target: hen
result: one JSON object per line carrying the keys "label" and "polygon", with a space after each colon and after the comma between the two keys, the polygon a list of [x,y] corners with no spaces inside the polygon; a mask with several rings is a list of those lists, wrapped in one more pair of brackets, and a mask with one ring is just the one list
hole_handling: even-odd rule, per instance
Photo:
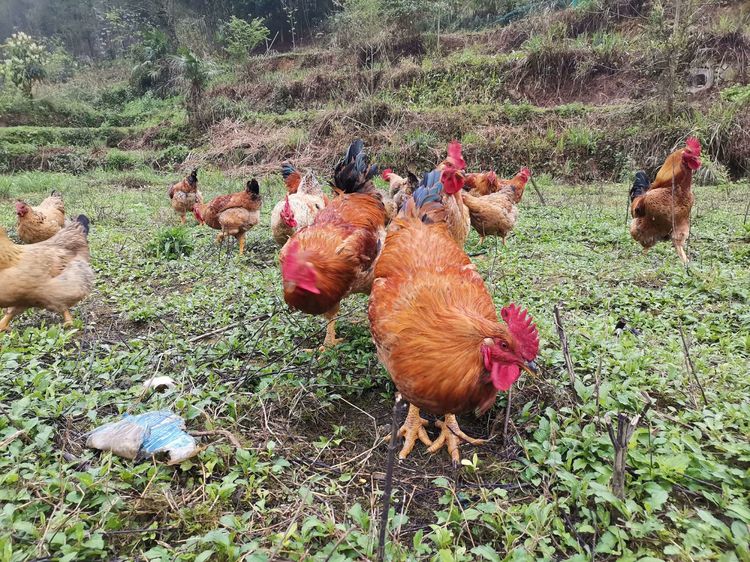
{"label": "hen", "polygon": [[196,203],[193,208],[194,215],[199,224],[205,224],[214,229],[221,231],[217,237],[217,242],[221,243],[226,236],[233,236],[238,240],[240,256],[244,254],[246,232],[259,223],[262,200],[260,193],[260,187],[256,179],[247,182],[245,191],[217,197],[207,204]]}
{"label": "hen", "polygon": [[645,253],[659,241],[666,241],[671,239],[674,247],[683,264],[687,264],[689,260],[683,248],[690,232],[690,215],[694,199],[691,187],[693,172],[699,169],[701,165],[700,157],[702,148],[697,138],[692,137],[687,139],[685,148],[676,151],[669,156],[659,171],[654,181],[650,183],[645,172],[641,171],[636,174],[635,181],[630,191],[631,212],[633,219],[630,226],[631,236],[642,245]]}
{"label": "hen", "polygon": [[194,205],[203,203],[202,196],[198,188],[197,168],[184,179],[170,188],[168,193],[172,207],[179,216],[182,224],[186,223],[186,214],[193,211]]}
{"label": "hen", "polygon": [[382,172],[381,176],[385,181],[389,183],[389,195],[393,202],[396,212],[402,208],[408,198],[412,195],[413,191],[419,185],[419,180],[412,172],[408,172],[406,177],[402,177],[394,173],[392,169],[388,168]]}
{"label": "hen", "polygon": [[334,319],[339,309],[341,300],[351,293],[370,293],[374,266],[385,236],[385,208],[371,181],[378,169],[370,165],[361,140],[356,140],[349,148],[344,158],[335,168],[333,184],[337,194],[333,199],[315,218],[311,225],[301,229],[290,238],[280,252],[280,260],[285,302],[292,308],[313,315],[323,314],[328,320],[324,348],[337,344]]}
{"label": "hen", "polygon": [[42,308],[62,314],[65,326],[71,325],[73,320],[69,309],[85,298],[92,290],[95,275],[89,264],[89,250],[87,237],[90,221],[82,214],[74,223],[69,224],[48,240],[30,245],[16,245],[7,236],[6,232],[0,227],[0,307],[7,308],[6,314],[0,321],[0,332],[7,330],[12,319],[29,308]]}
{"label": "hen", "polygon": [[289,164],[282,165],[282,171],[288,192],[284,200],[278,202],[271,213],[271,226],[273,238],[279,246],[283,246],[290,237],[298,230],[311,224],[318,212],[327,205],[328,199],[314,176],[310,172],[300,179],[300,173]]}
{"label": "hen", "polygon": [[[460,459],[459,444],[461,439],[476,444],[481,442],[465,435],[458,426],[455,415],[471,411],[484,412],[492,406],[498,391],[507,391],[520,376],[521,370],[533,371],[539,344],[537,329],[526,312],[512,304],[500,311],[504,323],[499,322],[493,301],[481,277],[442,219],[450,214],[442,197],[443,183],[452,181],[446,170],[429,174],[389,230],[383,251],[377,262],[369,307],[369,318],[378,356],[401,393],[410,403],[409,414],[399,433],[406,440],[399,456],[403,459],[410,453],[417,439],[429,446],[429,452],[434,452],[446,445],[454,463]],[[420,409],[445,417],[445,421],[436,423],[442,429],[439,438],[432,443],[423,427],[428,423],[420,417]]]}
{"label": "hen", "polygon": [[54,190],[51,195],[43,200],[38,206],[33,207],[22,201],[17,201],[15,205],[17,217],[17,232],[20,239],[25,243],[29,244],[41,242],[47,240],[63,228],[65,221],[65,210],[62,195]]}
{"label": "hen", "polygon": [[440,180],[432,187],[439,190],[439,197],[442,203],[444,215],[444,220],[454,240],[463,248],[470,230],[470,218],[468,209],[464,204],[461,194],[464,183],[464,177],[463,172],[466,166],[465,162],[462,156],[461,144],[454,140],[449,145],[447,150],[448,156],[439,164],[437,171],[441,172]]}
{"label": "hen", "polygon": [[465,180],[463,189],[475,196],[484,196],[499,191],[501,187],[500,181],[495,172],[493,170],[488,172],[484,172],[467,174]]}

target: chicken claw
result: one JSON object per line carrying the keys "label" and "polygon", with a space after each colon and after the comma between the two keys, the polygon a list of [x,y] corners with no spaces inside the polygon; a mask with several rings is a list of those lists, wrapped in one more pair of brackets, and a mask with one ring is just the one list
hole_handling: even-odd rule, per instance
{"label": "chicken claw", "polygon": [[399,459],[403,460],[409,455],[418,439],[424,444],[429,447],[433,444],[429,438],[424,426],[428,425],[428,420],[421,418],[419,409],[411,404],[408,413],[404,423],[398,431],[398,435],[404,438],[404,444],[399,454]]}
{"label": "chicken claw", "polygon": [[439,436],[428,449],[428,452],[434,453],[444,446],[446,446],[454,464],[457,465],[460,461],[459,445],[462,440],[474,445],[484,444],[485,440],[472,438],[465,434],[458,425],[455,415],[446,413],[444,421],[436,421],[436,425],[441,428],[441,432]]}
{"label": "chicken claw", "polygon": [[68,311],[67,309],[63,311],[63,327],[64,327],[68,328],[73,326],[74,322],[74,320],[69,310]]}

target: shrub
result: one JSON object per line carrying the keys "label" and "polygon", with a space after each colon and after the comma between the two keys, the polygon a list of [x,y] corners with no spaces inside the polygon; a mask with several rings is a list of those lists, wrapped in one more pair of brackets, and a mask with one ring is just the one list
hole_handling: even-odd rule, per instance
{"label": "shrub", "polygon": [[138,158],[126,152],[116,149],[112,149],[107,153],[103,164],[105,169],[110,170],[118,171],[135,168],[140,162]]}
{"label": "shrub", "polygon": [[189,148],[181,144],[176,144],[170,146],[159,153],[156,158],[156,163],[161,166],[167,166],[181,164],[187,157],[189,153]]}
{"label": "shrub", "polygon": [[270,34],[269,30],[264,24],[264,18],[256,18],[250,21],[232,16],[230,20],[224,24],[221,30],[221,40],[224,45],[225,50],[231,59],[238,61],[245,59],[253,49],[268,38]]}
{"label": "shrub", "polygon": [[189,230],[184,226],[179,226],[163,228],[158,231],[153,239],[147,244],[146,249],[147,254],[158,259],[178,259],[183,256],[190,256],[194,248],[193,241]]}
{"label": "shrub", "polygon": [[39,82],[46,77],[46,71],[44,66],[47,61],[48,55],[44,47],[24,32],[13,33],[3,46],[6,57],[3,62],[3,69],[6,78],[23,92],[28,98],[32,98],[32,88],[35,82]]}

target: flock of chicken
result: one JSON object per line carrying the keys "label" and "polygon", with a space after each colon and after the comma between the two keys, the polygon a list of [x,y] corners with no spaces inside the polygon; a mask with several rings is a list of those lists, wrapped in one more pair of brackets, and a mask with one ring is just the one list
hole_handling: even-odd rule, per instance
{"label": "flock of chicken", "polygon": [[[281,167],[288,194],[275,207],[271,215],[272,236],[279,246],[284,299],[291,308],[312,315],[323,315],[328,319],[324,347],[336,345],[335,322],[341,301],[351,293],[370,294],[368,314],[377,354],[411,408],[399,434],[406,439],[399,457],[406,458],[418,439],[434,452],[445,445],[454,461],[458,461],[460,440],[480,443],[461,432],[455,414],[487,411],[499,391],[508,391],[523,371],[534,375],[540,337],[529,313],[512,303],[501,309],[499,320],[491,295],[463,248],[472,225],[482,238],[494,234],[504,241],[516,223],[519,203],[532,173],[525,167],[511,180],[500,180],[494,172],[467,174],[460,143],[449,144],[446,159],[419,181],[411,172],[401,177],[388,168],[382,174],[390,189],[383,192],[373,184],[379,168],[370,164],[361,140],[356,140],[334,169],[331,196],[326,195],[312,173],[303,174],[288,163]],[[28,308],[43,308],[63,314],[66,326],[72,322],[69,309],[88,295],[94,285],[87,240],[89,221],[84,215],[66,224],[62,198],[55,192],[36,208],[17,201],[18,235],[26,245],[14,244],[0,227],[0,306],[8,309],[0,324],[0,331],[6,330],[13,318]],[[700,167],[701,143],[690,137],[684,147],[669,156],[652,183],[640,171],[631,190],[631,235],[647,250],[659,241],[671,239],[683,263],[688,261],[683,248],[689,232],[692,172]],[[219,241],[229,235],[237,238],[242,255],[246,231],[259,223],[262,200],[258,182],[252,179],[241,192],[220,196],[205,204],[198,188],[197,170],[169,190],[170,203],[183,222],[190,211],[199,222],[220,231]],[[419,409],[444,417],[438,439],[431,442]]]}

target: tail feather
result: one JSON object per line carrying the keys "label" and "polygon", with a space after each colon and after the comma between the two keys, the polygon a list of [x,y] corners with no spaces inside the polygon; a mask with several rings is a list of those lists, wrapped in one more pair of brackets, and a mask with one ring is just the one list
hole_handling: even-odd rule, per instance
{"label": "tail feather", "polygon": [[334,172],[334,186],[342,191],[346,193],[350,193],[367,191],[372,185],[370,181],[378,172],[378,167],[375,165],[370,165],[368,156],[364,150],[364,143],[361,139],[357,139],[349,147],[344,157],[336,166]]}
{"label": "tail feather", "polygon": [[644,194],[649,188],[651,183],[647,175],[644,171],[640,171],[635,174],[635,179],[629,194],[631,205],[634,199]]}
{"label": "tail feather", "polygon": [[88,235],[89,234],[90,226],[90,221],[87,216],[86,216],[82,214],[76,218],[76,222],[80,224],[83,228],[84,234]]}

